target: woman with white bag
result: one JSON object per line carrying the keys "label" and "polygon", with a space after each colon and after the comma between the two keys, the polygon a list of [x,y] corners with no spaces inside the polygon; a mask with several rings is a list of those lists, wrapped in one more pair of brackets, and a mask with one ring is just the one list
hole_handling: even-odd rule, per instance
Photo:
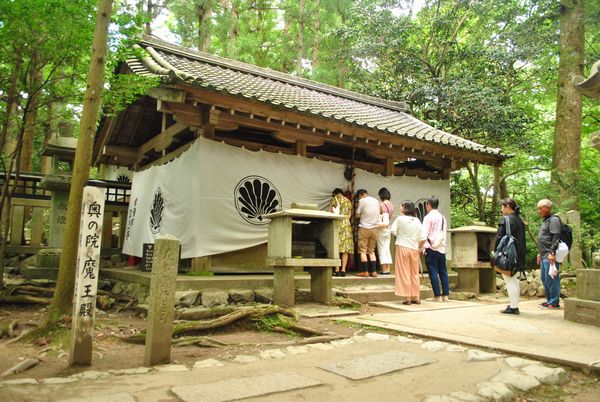
{"label": "woman with white bag", "polygon": [[394,205],[390,202],[391,195],[388,189],[384,187],[379,190],[378,194],[381,201],[380,204],[380,227],[377,236],[377,246],[381,275],[389,275],[391,267],[392,261],[390,246],[391,235],[390,222],[392,222],[392,218],[394,210]]}

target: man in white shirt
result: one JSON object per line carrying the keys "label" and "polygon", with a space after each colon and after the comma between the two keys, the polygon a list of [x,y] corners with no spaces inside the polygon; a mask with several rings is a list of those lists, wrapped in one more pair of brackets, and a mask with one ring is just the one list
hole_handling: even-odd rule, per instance
{"label": "man in white shirt", "polygon": [[[448,275],[446,264],[446,238],[447,222],[444,216],[438,210],[439,201],[436,196],[431,196],[427,199],[426,208],[427,214],[423,220],[423,232],[426,238],[423,251],[429,276],[436,301],[448,301],[449,289]],[[440,291],[440,279],[442,288]]]}
{"label": "man in white shirt", "polygon": [[377,232],[379,223],[380,209],[380,204],[378,200],[373,197],[369,196],[366,190],[361,189],[357,191],[357,196],[359,203],[356,214],[360,219],[358,234],[358,251],[360,255],[360,268],[361,272],[357,273],[356,276],[363,277],[377,277],[375,249],[377,238]]}

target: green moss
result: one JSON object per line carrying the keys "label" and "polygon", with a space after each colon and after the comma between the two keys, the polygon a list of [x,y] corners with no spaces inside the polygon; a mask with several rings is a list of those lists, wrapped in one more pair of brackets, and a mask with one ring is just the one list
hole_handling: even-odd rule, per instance
{"label": "green moss", "polygon": [[291,318],[288,317],[281,314],[272,314],[253,320],[255,328],[262,332],[273,332],[273,328],[281,328],[288,331],[288,335],[297,335],[291,328]]}

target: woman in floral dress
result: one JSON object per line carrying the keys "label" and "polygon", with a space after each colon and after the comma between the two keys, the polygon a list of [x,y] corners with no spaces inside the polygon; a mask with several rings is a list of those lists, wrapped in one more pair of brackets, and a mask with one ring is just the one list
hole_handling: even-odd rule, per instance
{"label": "woman in floral dress", "polygon": [[341,259],[341,267],[336,267],[334,274],[336,276],[346,276],[346,267],[348,262],[349,254],[354,252],[354,246],[352,230],[350,220],[352,213],[352,203],[343,195],[343,191],[339,188],[335,188],[333,192],[329,210],[332,211],[339,209],[339,215],[345,215],[344,219],[338,221],[339,252]]}

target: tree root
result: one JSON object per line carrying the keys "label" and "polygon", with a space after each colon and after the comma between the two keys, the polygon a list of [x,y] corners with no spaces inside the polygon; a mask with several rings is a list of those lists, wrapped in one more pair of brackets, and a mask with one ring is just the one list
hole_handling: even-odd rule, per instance
{"label": "tree root", "polygon": [[15,336],[15,334],[14,330],[17,324],[17,320],[13,320],[6,324],[0,324],[0,338],[1,338],[5,335],[6,335],[11,338]]}
{"label": "tree root", "polygon": [[[296,312],[284,308],[272,305],[249,308],[245,308],[208,321],[189,321],[179,322],[175,324],[172,334],[173,337],[180,338],[187,334],[193,334],[199,332],[223,327],[243,319],[248,318],[255,320],[259,319],[268,315],[277,314],[282,314],[297,320]],[[116,336],[117,338],[126,342],[138,344],[144,344],[146,335],[145,330],[141,333],[125,337],[121,336]]]}
{"label": "tree root", "polygon": [[194,337],[185,337],[174,339],[173,338],[172,345],[176,347],[188,346],[193,345],[201,347],[219,348],[224,346],[228,346],[228,344],[224,342],[218,340],[207,336],[196,336]]}
{"label": "tree root", "polygon": [[52,299],[31,296],[27,295],[14,295],[0,294],[0,303],[21,303],[44,304],[50,304],[51,300]]}
{"label": "tree root", "polygon": [[199,320],[215,318],[231,313],[236,311],[236,307],[232,306],[226,306],[222,307],[214,307],[206,310],[188,311],[184,311],[180,313],[177,318],[181,320]]}
{"label": "tree root", "polygon": [[184,322],[176,324],[173,331],[174,336],[223,327],[245,318],[259,319],[268,315],[277,314],[282,314],[296,319],[296,314],[291,310],[272,305],[267,306],[250,308],[233,312],[214,319],[206,321]]}

